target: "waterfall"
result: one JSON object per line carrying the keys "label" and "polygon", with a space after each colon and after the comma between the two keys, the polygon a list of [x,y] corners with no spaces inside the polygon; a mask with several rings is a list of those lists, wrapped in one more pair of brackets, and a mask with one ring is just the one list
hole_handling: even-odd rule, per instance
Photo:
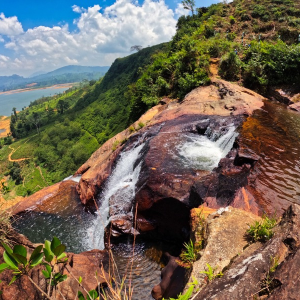
{"label": "waterfall", "polygon": [[92,233],[93,238],[91,249],[104,249],[104,228],[108,225],[109,221],[110,210],[113,210],[114,214],[125,214],[131,211],[131,204],[135,194],[135,187],[138,180],[141,168],[141,164],[135,165],[136,162],[139,157],[144,144],[138,146],[120,154],[120,157],[103,190],[100,196],[101,200],[101,205],[97,213],[97,217],[88,231]]}
{"label": "waterfall", "polygon": [[226,134],[221,132],[221,136],[219,133],[212,132],[210,127],[204,135],[186,134],[186,141],[177,147],[178,153],[183,162],[186,167],[191,168],[210,171],[216,167],[217,167],[219,162],[221,158],[225,157],[232,147],[236,137],[238,135],[235,131],[235,126],[232,124],[226,128]]}

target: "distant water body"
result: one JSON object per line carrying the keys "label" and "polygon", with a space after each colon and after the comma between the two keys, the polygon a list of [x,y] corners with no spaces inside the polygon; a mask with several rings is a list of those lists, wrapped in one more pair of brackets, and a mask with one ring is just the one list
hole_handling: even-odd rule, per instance
{"label": "distant water body", "polygon": [[12,112],[12,108],[15,107],[19,112],[25,106],[29,106],[30,102],[40,98],[44,96],[52,96],[56,94],[61,93],[68,89],[69,87],[64,86],[66,87],[59,88],[49,87],[50,88],[38,89],[29,91],[25,91],[17,93],[7,94],[0,94],[0,116],[10,116]]}

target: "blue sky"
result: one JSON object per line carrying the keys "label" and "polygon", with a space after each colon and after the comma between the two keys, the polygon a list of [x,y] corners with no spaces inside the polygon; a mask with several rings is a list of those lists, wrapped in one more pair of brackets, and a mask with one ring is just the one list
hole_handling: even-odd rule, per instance
{"label": "blue sky", "polygon": [[[180,6],[180,1],[168,0],[163,1],[151,0],[139,0],[135,2],[131,0],[108,0],[104,1],[90,0],[55,0],[49,1],[21,0],[5,1],[0,2],[0,75],[10,75],[14,73],[26,76],[38,71],[49,71],[68,64],[95,65],[110,65],[116,57],[127,55],[131,44],[150,45],[170,40],[175,31],[176,21],[181,14],[186,12]],[[196,7],[206,6],[219,1],[211,0],[197,1]]]}

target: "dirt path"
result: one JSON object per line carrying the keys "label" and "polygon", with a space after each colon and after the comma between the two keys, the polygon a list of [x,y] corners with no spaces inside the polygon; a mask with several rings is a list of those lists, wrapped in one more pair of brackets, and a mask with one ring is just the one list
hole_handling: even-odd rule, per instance
{"label": "dirt path", "polygon": [[37,166],[37,167],[44,182],[48,187],[49,185],[45,179],[42,173],[42,171],[40,167],[41,166]]}
{"label": "dirt path", "polygon": [[15,149],[13,148],[9,145],[9,148],[12,149],[11,153],[9,154],[8,159],[10,162],[16,162],[23,161],[29,159],[31,158],[24,158],[16,159],[12,159],[11,157],[15,151],[16,151],[22,146],[20,146]]}
{"label": "dirt path", "polygon": [[211,58],[210,61],[209,70],[211,75],[211,79],[214,80],[216,80],[218,76],[218,70],[219,62],[219,58]]}

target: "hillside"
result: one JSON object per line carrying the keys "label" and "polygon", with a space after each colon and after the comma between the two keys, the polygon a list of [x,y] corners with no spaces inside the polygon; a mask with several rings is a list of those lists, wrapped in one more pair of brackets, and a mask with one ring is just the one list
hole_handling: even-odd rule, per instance
{"label": "hillside", "polygon": [[79,82],[83,80],[97,80],[105,74],[109,68],[108,66],[100,67],[79,66],[69,65],[71,66],[66,66],[47,73],[27,78],[22,77],[17,75],[7,76],[0,76],[0,90],[4,91],[28,87],[28,86],[37,87],[42,87],[57,84],[75,82]]}
{"label": "hillside", "polygon": [[0,140],[0,173],[5,176],[10,191],[5,194],[6,199],[14,198],[15,194],[24,196],[33,193],[46,186],[59,181],[75,172],[78,167],[87,160],[92,153],[105,141],[128,126],[130,122],[131,103],[124,98],[128,85],[136,81],[140,74],[140,69],[151,62],[151,55],[165,46],[163,44],[143,49],[139,52],[115,61],[104,78],[96,82],[92,80],[82,87],[72,88],[64,93],[53,97],[44,97],[32,102],[28,108],[11,117],[11,127],[12,137],[7,137]]}

